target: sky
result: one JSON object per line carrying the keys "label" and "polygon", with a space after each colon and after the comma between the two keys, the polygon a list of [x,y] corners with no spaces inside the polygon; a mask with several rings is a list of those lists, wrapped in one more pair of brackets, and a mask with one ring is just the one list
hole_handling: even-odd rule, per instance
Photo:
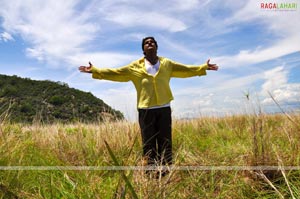
{"label": "sky", "polygon": [[[38,80],[48,80],[67,83],[70,87],[91,93],[112,107],[121,111],[128,120],[137,121],[136,100],[136,92],[132,83],[116,82],[92,79],[91,75],[79,72],[78,67],[91,61],[96,67],[115,68],[123,66],[144,56],[140,45],[143,37],[154,36],[158,43],[158,55],[181,63],[197,65],[203,64],[210,58],[211,62],[219,65],[219,71],[208,71],[206,76],[186,78],[173,78],[170,83],[175,100],[171,104],[173,117],[180,118],[256,113],[260,111],[267,113],[276,113],[282,110],[295,112],[300,110],[300,0],[288,1],[281,0],[269,1],[247,0],[243,1],[227,0],[170,0],[166,1],[150,0],[146,1],[120,0],[66,0],[62,1],[52,0],[0,0],[0,74],[11,75]],[[289,6],[279,8],[284,4]]]}

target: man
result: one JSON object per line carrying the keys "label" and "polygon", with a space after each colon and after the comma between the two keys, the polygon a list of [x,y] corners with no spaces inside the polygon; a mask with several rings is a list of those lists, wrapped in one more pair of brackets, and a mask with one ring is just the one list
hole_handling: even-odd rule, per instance
{"label": "man", "polygon": [[147,37],[142,40],[143,57],[121,68],[96,68],[90,62],[88,66],[80,66],[79,69],[81,72],[92,73],[92,77],[98,79],[103,79],[122,82],[132,81],[137,91],[137,105],[139,116],[139,123],[141,131],[143,147],[143,155],[147,160],[147,165],[172,165],[172,147],[171,124],[172,124],[170,103],[173,98],[169,83],[171,77],[178,77],[183,78],[195,76],[206,75],[206,70],[218,70],[218,66],[215,64],[211,64],[209,59],[205,64],[198,66],[193,66],[180,64],[166,58],[158,56],[157,53],[158,46],[154,37]]}

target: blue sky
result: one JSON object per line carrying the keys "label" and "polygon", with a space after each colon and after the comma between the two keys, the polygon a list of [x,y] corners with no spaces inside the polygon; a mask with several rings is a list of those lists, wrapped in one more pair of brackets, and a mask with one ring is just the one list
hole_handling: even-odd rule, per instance
{"label": "blue sky", "polygon": [[[141,48],[141,39],[146,36],[154,36],[158,42],[158,54],[184,64],[203,64],[209,57],[212,63],[217,63],[220,67],[218,72],[208,71],[207,76],[195,77],[184,79],[171,79],[171,85],[175,99],[172,103],[173,117],[193,117],[201,115],[225,115],[251,113],[261,107],[264,112],[280,112],[278,108],[270,97],[270,93],[285,110],[295,111],[300,109],[300,0],[288,1],[264,1],[250,0],[246,1],[196,0],[176,0],[162,1],[154,0],[144,1],[122,0],[66,0],[62,1],[52,0],[43,1],[39,0],[0,0],[0,74],[13,75],[39,80],[48,80],[65,82],[71,87],[90,92],[101,99],[114,108],[122,111],[129,120],[136,120],[136,94],[132,83],[119,83],[92,79],[90,75],[78,72],[78,66],[85,65],[90,61],[98,67],[119,67],[143,56]],[[266,9],[261,9],[261,3],[297,3],[297,8],[284,10]],[[249,93],[249,100],[244,96]]]}

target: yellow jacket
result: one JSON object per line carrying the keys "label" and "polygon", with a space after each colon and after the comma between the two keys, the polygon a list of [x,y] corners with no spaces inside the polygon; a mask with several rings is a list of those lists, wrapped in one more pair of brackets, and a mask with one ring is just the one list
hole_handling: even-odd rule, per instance
{"label": "yellow jacket", "polygon": [[169,83],[171,77],[175,77],[184,78],[188,77],[206,75],[207,63],[199,66],[185,65],[178,63],[166,58],[159,57],[160,63],[160,67],[158,71],[154,76],[147,73],[144,62],[144,58],[134,61],[128,65],[118,68],[97,68],[93,66],[91,70],[92,72],[92,77],[96,79],[102,79],[121,82],[125,82],[132,81],[136,89],[137,93],[137,108],[149,108],[154,106],[158,106],[168,104],[173,98]]}

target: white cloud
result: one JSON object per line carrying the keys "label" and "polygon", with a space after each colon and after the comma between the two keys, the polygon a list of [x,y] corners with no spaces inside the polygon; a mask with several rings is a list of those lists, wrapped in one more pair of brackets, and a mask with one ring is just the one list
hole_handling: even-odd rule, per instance
{"label": "white cloud", "polygon": [[281,102],[295,102],[299,103],[300,97],[300,84],[286,84],[288,85],[284,85],[281,89],[275,89],[273,92],[275,99]]}
{"label": "white cloud", "polygon": [[279,103],[283,105],[287,104],[294,105],[292,104],[297,104],[299,108],[300,96],[300,84],[296,84],[296,83],[294,84],[287,84],[280,86],[280,88],[275,89],[271,92],[270,93],[271,96],[267,96],[267,97],[263,99],[262,104],[265,105],[274,105],[275,103],[272,97]]}
{"label": "white cloud", "polygon": [[300,51],[300,47],[296,44],[300,43],[300,38],[297,34],[297,36],[292,35],[284,39],[280,40],[271,46],[267,48],[262,49],[260,48],[252,51],[250,50],[241,50],[238,54],[230,56],[231,55],[225,56],[215,57],[214,60],[222,66],[226,68],[240,67],[244,67],[249,65],[266,61],[270,60],[286,55],[299,51]]}
{"label": "white cloud", "polygon": [[[123,28],[130,27],[145,27],[152,28],[156,30],[166,30],[172,32],[176,32],[186,30],[187,26],[184,21],[175,16],[171,14],[172,12],[168,12],[168,8],[166,7],[164,12],[161,12],[158,6],[154,6],[146,2],[141,3],[135,2],[125,3],[122,1],[111,1],[110,3],[106,3],[103,7],[103,2],[100,3],[99,13],[104,16],[105,20],[116,23]],[[161,8],[163,7],[162,3],[159,3]]]}
{"label": "white cloud", "polygon": [[[199,52],[195,52],[195,50],[186,45],[183,45],[184,42],[175,42],[170,38],[164,36],[160,36],[158,39],[160,40],[159,45],[160,46],[163,46],[164,51],[165,54],[170,53],[174,55],[175,53],[177,56],[176,61],[181,62],[178,60],[184,60],[190,58],[191,58],[198,61],[202,58],[202,62],[206,62],[206,58],[208,57],[204,57],[203,53],[199,50]],[[159,51],[161,49],[159,46]],[[195,63],[198,64],[200,63]]]}
{"label": "white cloud", "polygon": [[287,84],[287,78],[288,70],[287,72],[284,68],[284,66],[279,66],[265,72],[264,75],[264,79],[267,80],[263,83],[262,88],[262,92],[265,93],[270,92],[286,84]]}
{"label": "white cloud", "polygon": [[0,34],[0,41],[4,41],[5,42],[10,41],[14,41],[14,39],[11,34],[8,33],[8,32],[4,32]]}
{"label": "white cloud", "polygon": [[194,11],[196,7],[197,8],[200,9],[206,6],[211,0],[200,0],[202,1],[196,0],[188,0],[184,1],[180,0],[174,0],[170,1],[163,1],[159,2],[159,6],[152,3],[147,6],[148,7],[152,5],[153,9],[156,10],[160,8],[165,8],[163,9],[167,11],[165,12],[183,12]]}
{"label": "white cloud", "polygon": [[184,22],[181,21],[173,17],[168,16],[165,14],[160,13],[152,11],[146,11],[134,10],[136,11],[128,10],[127,9],[122,11],[116,10],[117,14],[113,12],[108,12],[106,15],[106,20],[115,22],[122,26],[127,27],[136,27],[138,26],[147,27],[164,30],[168,30],[171,32],[176,32],[185,30],[187,27]]}
{"label": "white cloud", "polygon": [[265,81],[262,85],[261,95],[265,97],[262,102],[262,104],[267,105],[275,104],[274,103],[273,99],[268,94],[272,95],[277,102],[284,103],[299,103],[300,101],[300,84],[298,83],[288,83],[288,76],[289,72],[283,67],[285,66],[279,66],[275,68],[265,72]]}
{"label": "white cloud", "polygon": [[68,0],[62,1],[50,0],[46,2],[41,1],[25,0],[7,1],[3,0],[1,4],[0,14],[3,19],[3,26],[6,31],[12,34],[20,35],[29,45],[26,51],[30,57],[45,61],[60,60],[64,60],[64,57],[82,51],[87,43],[93,39],[98,28],[92,23],[88,21],[88,15],[83,15],[78,11],[75,10],[75,8],[77,1]]}

